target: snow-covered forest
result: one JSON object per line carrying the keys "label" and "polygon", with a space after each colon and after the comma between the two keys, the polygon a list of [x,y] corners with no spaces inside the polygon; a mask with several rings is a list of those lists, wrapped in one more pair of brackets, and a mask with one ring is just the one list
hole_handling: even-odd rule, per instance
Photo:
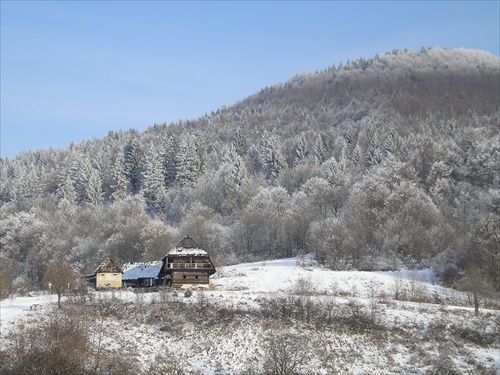
{"label": "snow-covered forest", "polygon": [[90,273],[108,256],[120,263],[159,260],[187,233],[220,265],[312,254],[320,264],[334,270],[393,270],[405,267],[433,267],[445,285],[468,289],[478,277],[484,290],[500,290],[500,62],[497,57],[482,51],[433,47],[419,51],[397,50],[366,59],[355,60],[314,73],[301,73],[283,83],[268,86],[252,96],[197,119],[170,124],[155,124],[144,132],[134,130],[110,132],[106,137],[69,145],[66,149],[30,150],[10,159],[1,159],[0,216],[0,279],[2,296],[39,288],[48,265],[57,254],[64,253],[77,274]]}

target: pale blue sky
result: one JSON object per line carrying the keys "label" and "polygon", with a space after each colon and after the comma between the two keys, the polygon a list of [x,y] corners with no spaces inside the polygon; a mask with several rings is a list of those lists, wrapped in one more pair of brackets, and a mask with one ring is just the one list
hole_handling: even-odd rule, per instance
{"label": "pale blue sky", "polygon": [[230,105],[273,83],[283,82],[299,72],[320,70],[346,61],[404,48],[418,50],[423,46],[462,47],[485,50],[499,56],[499,1],[455,1],[321,2],[135,2],[131,1],[19,2],[1,0],[1,157],[13,157],[21,151],[50,147],[63,148],[74,142],[103,137],[111,130],[136,128],[141,131],[155,123],[170,123],[182,119],[195,119],[224,105]]}

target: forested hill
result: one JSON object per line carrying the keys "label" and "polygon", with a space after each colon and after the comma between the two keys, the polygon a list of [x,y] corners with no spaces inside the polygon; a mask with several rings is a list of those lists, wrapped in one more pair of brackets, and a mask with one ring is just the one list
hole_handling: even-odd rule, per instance
{"label": "forested hill", "polygon": [[154,125],[142,133],[132,130],[109,133],[105,138],[71,145],[67,148],[31,151],[1,161],[0,224],[0,268],[3,290],[39,287],[45,269],[55,255],[63,251],[78,272],[91,272],[107,255],[120,262],[159,259],[186,234],[192,236],[219,264],[313,253],[321,263],[334,269],[389,269],[403,266],[433,265],[446,282],[460,284],[473,269],[481,268],[485,284],[500,289],[500,59],[488,53],[468,49],[451,50],[435,47],[416,52],[399,50],[330,67],[320,72],[299,74],[285,83],[272,85],[237,103],[197,119],[173,124]]}

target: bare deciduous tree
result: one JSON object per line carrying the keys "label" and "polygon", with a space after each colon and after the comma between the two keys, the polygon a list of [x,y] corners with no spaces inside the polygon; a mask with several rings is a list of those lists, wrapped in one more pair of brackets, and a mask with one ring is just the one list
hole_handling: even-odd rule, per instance
{"label": "bare deciduous tree", "polygon": [[279,375],[289,375],[297,373],[298,368],[307,361],[308,355],[306,349],[308,346],[306,343],[307,339],[292,332],[288,331],[281,331],[278,333],[273,333],[268,336],[265,345],[267,356],[264,366],[264,370],[266,374]]}
{"label": "bare deciduous tree", "polygon": [[71,266],[63,253],[58,253],[47,268],[43,277],[43,285],[56,294],[58,299],[58,307],[61,308],[61,296],[70,289],[74,282],[76,277]]}
{"label": "bare deciduous tree", "polygon": [[462,284],[463,288],[469,292],[472,298],[473,303],[476,315],[478,315],[480,306],[482,300],[491,288],[491,282],[487,274],[484,273],[476,264],[472,263],[466,268],[464,279],[462,280]]}

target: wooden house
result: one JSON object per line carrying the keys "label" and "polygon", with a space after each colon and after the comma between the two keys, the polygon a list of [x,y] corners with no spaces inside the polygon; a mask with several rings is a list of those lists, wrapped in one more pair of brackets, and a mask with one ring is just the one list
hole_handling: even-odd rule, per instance
{"label": "wooden house", "polygon": [[136,288],[137,287],[152,287],[160,285],[160,272],[162,268],[162,261],[153,261],[155,262],[139,263],[128,263],[123,265],[123,272],[122,279],[124,286]]}
{"label": "wooden house", "polygon": [[101,264],[95,271],[95,287],[97,290],[102,289],[113,289],[122,287],[122,269],[115,263],[109,258]]}
{"label": "wooden house", "polygon": [[209,276],[213,275],[216,271],[214,265],[207,252],[201,249],[191,237],[185,237],[182,241],[165,256],[162,260],[162,266],[160,274],[164,285],[170,286],[174,288],[185,289],[190,288],[194,289],[209,288]]}

